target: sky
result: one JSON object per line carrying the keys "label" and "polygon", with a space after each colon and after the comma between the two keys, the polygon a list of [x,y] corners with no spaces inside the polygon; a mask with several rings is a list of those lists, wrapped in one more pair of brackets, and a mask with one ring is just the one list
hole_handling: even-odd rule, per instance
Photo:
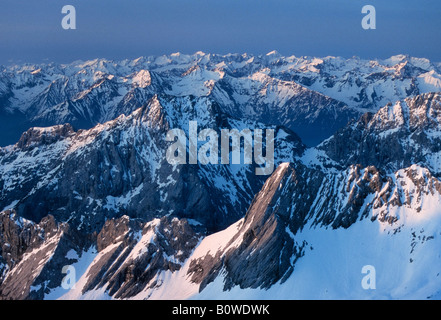
{"label": "sky", "polygon": [[[41,1],[28,0],[0,0],[0,64],[49,62],[68,63],[77,60],[87,60],[97,58],[106,58],[116,60],[144,56],[168,54],[176,52],[191,54],[197,51],[222,54],[237,53],[264,54],[276,50],[284,55],[309,56],[334,56],[384,59],[396,54],[407,54],[441,62],[441,1],[437,0],[229,0],[48,0]],[[376,9],[376,30],[365,30],[360,26],[363,15],[361,10],[364,5],[373,5]],[[76,30],[64,30],[60,24],[64,16],[61,12],[63,5],[73,5],[76,10]]]}

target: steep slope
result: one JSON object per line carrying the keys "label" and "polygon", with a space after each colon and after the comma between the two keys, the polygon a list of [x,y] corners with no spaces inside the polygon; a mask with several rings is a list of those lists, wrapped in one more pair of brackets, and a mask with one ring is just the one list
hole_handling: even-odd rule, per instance
{"label": "steep slope", "polygon": [[89,249],[91,244],[91,238],[74,230],[67,224],[61,224],[56,222],[53,216],[48,216],[41,220],[38,224],[20,217],[13,211],[8,210],[0,214],[0,245],[2,257],[4,264],[4,272],[0,278],[0,299],[43,299],[49,288],[59,286],[63,277],[62,270],[63,266],[68,265],[76,261],[71,254],[75,252],[81,255]]}
{"label": "steep slope", "polygon": [[279,124],[287,127],[299,134],[303,141],[308,145],[314,145],[340,128],[346,125],[350,120],[359,117],[359,112],[350,108],[346,104],[300,85],[292,81],[284,81],[269,75],[264,71],[259,71],[245,77],[236,78],[228,74],[216,83],[210,96],[216,101],[230,114],[236,115],[246,119],[251,119],[268,124]]}
{"label": "steep slope", "polygon": [[[298,164],[285,164],[281,165],[267,181],[262,189],[256,196],[245,217],[225,230],[206,237],[196,245],[187,259],[181,260],[179,268],[163,270],[157,273],[150,283],[126,298],[139,299],[184,299],[188,298],[217,299],[281,299],[306,298],[321,299],[412,298],[417,299],[436,298],[441,286],[441,259],[436,248],[440,246],[441,200],[441,182],[424,169],[417,165],[383,176],[374,167],[362,168],[358,165],[331,176],[325,176]],[[80,286],[63,295],[62,299],[118,298],[110,281],[97,288],[90,288],[83,284],[96,273],[95,266],[102,258],[95,261],[79,280]],[[365,290],[362,286],[362,268],[367,265],[373,266],[377,273],[376,290]],[[111,245],[103,253],[115,248]]]}
{"label": "steep slope", "polygon": [[[179,128],[188,133],[189,121],[197,119],[199,129],[208,128],[243,129],[266,128],[261,124],[236,120],[222,113],[217,106],[205,98],[192,98],[154,97],[144,106],[128,116],[121,116],[115,120],[86,131],[73,131],[70,125],[57,126],[48,128],[33,128],[26,132],[15,146],[0,149],[0,184],[1,188],[0,207],[7,209],[15,208],[19,215],[37,222],[48,214],[54,215],[58,221],[69,222],[71,226],[91,232],[99,230],[106,219],[123,215],[150,219],[170,214],[180,217],[196,219],[210,230],[218,230],[232,223],[243,215],[253,196],[264,182],[265,177],[257,176],[254,169],[258,165],[202,165],[170,165],[166,159],[166,151],[170,144],[165,139],[168,129]],[[297,136],[284,129],[272,126],[267,129],[275,129],[275,164],[292,159],[303,152],[304,148]]]}
{"label": "steep slope", "polygon": [[392,171],[415,164],[421,164],[431,170],[438,178],[441,174],[441,138],[440,134],[441,114],[441,95],[437,93],[428,93],[387,105],[375,114],[365,114],[361,119],[342,129],[318,146],[318,150],[323,150],[328,157],[345,167],[350,164],[357,163],[367,166],[373,165],[384,170]]}
{"label": "steep slope", "polygon": [[[302,199],[309,198],[301,191],[303,178],[293,167],[283,166],[269,179],[251,207],[241,227],[232,238],[238,245],[229,244],[218,251],[202,253],[193,263],[203,269],[213,268],[209,258],[216,256],[216,277],[204,277],[209,284],[203,282],[202,291],[195,296],[204,299],[210,298],[291,299],[295,298],[308,299],[348,299],[385,298],[402,299],[406,298],[423,299],[437,296],[441,283],[439,276],[441,268],[441,260],[436,248],[440,245],[441,197],[440,181],[430,175],[428,171],[416,166],[382,177],[372,168],[358,169],[353,168],[338,176],[331,179],[336,181],[323,180],[316,197],[310,200],[312,205],[304,220],[305,212],[296,208],[298,192],[303,195]],[[377,277],[375,290],[364,290],[362,286],[362,269],[364,265],[374,266]],[[266,212],[266,217],[259,221],[254,213]],[[336,187],[338,191],[329,196],[329,192]],[[296,218],[286,219],[291,214]],[[193,272],[193,280],[198,279]]]}

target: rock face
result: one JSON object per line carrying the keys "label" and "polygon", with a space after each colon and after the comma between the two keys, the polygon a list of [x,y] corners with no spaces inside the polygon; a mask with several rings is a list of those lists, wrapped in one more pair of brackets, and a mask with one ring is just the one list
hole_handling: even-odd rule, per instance
{"label": "rock face", "polygon": [[[192,276],[192,280],[201,284],[201,290],[218,275],[221,270],[226,274],[225,290],[229,290],[233,285],[238,285],[242,288],[254,288],[259,287],[268,288],[283,277],[288,277],[293,269],[293,265],[298,257],[302,255],[302,246],[295,245],[290,235],[289,216],[284,212],[279,210],[281,205],[279,201],[280,196],[287,184],[296,178],[287,172],[295,173],[287,164],[282,164],[271,178],[267,180],[262,190],[257,194],[250,207],[241,226],[223,250],[218,252],[214,259],[209,255],[193,260],[188,271]],[[279,263],[273,263],[278,259]]]}
{"label": "rock face", "polygon": [[61,271],[63,266],[71,264],[72,260],[66,257],[68,251],[73,250],[80,253],[91,244],[91,240],[70,229],[67,224],[60,224],[56,222],[53,216],[47,216],[37,224],[19,217],[14,211],[5,211],[0,214],[0,244],[2,248],[2,259],[5,265],[5,272],[4,277],[0,278],[0,298],[7,299],[42,299],[51,289],[59,286],[63,277]]}
{"label": "rock face", "polygon": [[[199,241],[200,234],[196,233],[186,220],[170,219],[165,217],[146,223],[126,216],[116,219],[108,220],[98,234],[88,236],[75,231],[66,224],[57,223],[52,216],[45,217],[38,225],[17,217],[16,212],[8,211],[1,214],[1,235],[2,259],[5,276],[0,279],[0,298],[5,299],[42,299],[60,286],[64,277],[63,267],[75,265],[82,261],[84,254],[93,246],[99,251],[86,272],[86,279],[82,292],[86,293],[91,290],[99,290],[103,285],[110,295],[121,299],[133,297],[143,290],[161,285],[156,278],[158,273],[169,270],[173,272],[179,270]],[[194,229],[202,231],[201,226]]]}
{"label": "rock face", "polygon": [[109,220],[98,235],[97,243],[99,254],[91,265],[87,274],[87,282],[83,288],[83,293],[92,290],[98,290],[103,286],[111,297],[124,299],[134,297],[142,291],[161,285],[156,278],[159,272],[168,271],[174,272],[180,269],[182,264],[188,257],[198,242],[198,236],[188,224],[186,220],[170,219],[164,217],[145,224],[135,224],[126,216],[116,220]]}
{"label": "rock face", "polygon": [[[228,291],[235,287],[243,289],[252,288],[268,289],[277,283],[282,286],[295,270],[296,262],[311,250],[313,244],[301,239],[308,229],[347,229],[363,220],[369,220],[392,229],[393,233],[399,232],[410,218],[401,216],[397,212],[409,211],[416,216],[435,210],[430,204],[435,198],[435,203],[441,204],[441,182],[430,174],[429,170],[416,166],[400,170],[393,174],[382,174],[374,167],[353,166],[344,172],[328,176],[314,172],[298,163],[281,165],[256,196],[244,219],[236,226],[236,230],[221,248],[212,252],[208,250],[190,259],[188,274],[193,282],[200,284],[199,289],[203,293],[205,288],[218,277],[223,278],[223,290]],[[354,238],[347,241],[364,241],[364,239]],[[430,266],[437,269],[440,265]],[[429,255],[437,254],[429,251]]]}
{"label": "rock face", "polygon": [[359,120],[340,130],[333,136],[322,143],[318,148],[325,151],[330,158],[339,163],[344,167],[356,163],[366,166],[373,165],[384,170],[392,171],[415,164],[422,164],[428,167],[436,176],[440,177],[441,173],[440,161],[441,157],[441,139],[439,135],[441,120],[441,95],[437,93],[428,93],[384,106],[376,115],[367,113]]}
{"label": "rock face", "polygon": [[[68,125],[45,128],[33,128],[26,132],[14,147],[0,149],[0,185],[2,192],[0,199],[0,207],[13,206],[22,217],[36,221],[51,213],[59,222],[68,222],[72,226],[88,232],[98,232],[106,219],[125,214],[133,218],[142,218],[146,220],[172,213],[176,216],[195,219],[212,231],[220,230],[240,218],[246,210],[254,194],[263,184],[266,177],[255,175],[255,165],[187,165],[173,166],[167,162],[165,154],[170,143],[165,140],[168,129],[181,128],[188,133],[188,122],[193,119],[198,119],[199,130],[206,128],[251,128],[264,128],[262,124],[242,122],[228,117],[206,98],[162,98],[156,97],[128,117],[122,116],[115,120],[89,130],[76,132]],[[267,129],[275,129],[275,164],[288,161],[303,152],[304,146],[295,134],[286,129],[274,126]]]}

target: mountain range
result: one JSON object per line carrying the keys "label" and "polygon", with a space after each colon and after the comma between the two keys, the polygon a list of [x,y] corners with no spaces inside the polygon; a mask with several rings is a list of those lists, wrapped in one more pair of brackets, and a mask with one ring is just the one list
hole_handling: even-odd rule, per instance
{"label": "mountain range", "polygon": [[[375,299],[440,298],[441,184],[441,64],[424,59],[400,55],[384,60],[296,57],[285,57],[275,52],[257,56],[242,54],[216,55],[199,52],[193,55],[176,54],[119,61],[97,60],[67,64],[17,65],[0,68],[0,114],[3,130],[0,153],[0,298],[7,299],[301,299]],[[167,143],[165,136],[170,129],[178,128],[189,134],[189,121],[197,121],[200,129],[272,129],[275,133],[275,171],[269,176],[255,175],[256,164],[206,164],[171,165],[166,160]],[[368,264],[376,269],[376,289],[365,290],[362,286],[362,268]],[[71,266],[75,269],[76,286],[65,289],[63,266]]]}
{"label": "mountain range", "polygon": [[143,105],[155,95],[206,97],[221,106],[223,111],[238,118],[276,125],[282,125],[296,132],[308,146],[314,146],[354,119],[369,111],[374,112],[388,103],[393,103],[408,97],[430,92],[439,92],[441,87],[441,65],[425,59],[400,55],[384,60],[362,60],[358,58],[345,59],[337,57],[314,58],[308,57],[284,57],[274,51],[264,55],[235,54],[219,55],[198,52],[193,55],[174,54],[167,56],[140,58],[134,60],[112,61],[101,59],[74,62],[70,64],[15,65],[0,68],[0,113],[4,130],[0,143],[4,146],[15,143],[24,131],[33,126],[44,127],[69,123],[76,129],[89,129],[98,124],[113,120],[122,114],[128,115]]}

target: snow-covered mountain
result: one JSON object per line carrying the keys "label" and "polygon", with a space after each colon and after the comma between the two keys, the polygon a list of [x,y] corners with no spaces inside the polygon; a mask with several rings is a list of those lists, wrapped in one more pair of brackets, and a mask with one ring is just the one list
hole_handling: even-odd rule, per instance
{"label": "snow-covered mountain", "polygon": [[[0,149],[0,299],[290,299],[297,298],[366,299],[441,298],[441,257],[438,249],[441,244],[441,140],[441,100],[438,63],[400,55],[381,61],[334,58],[283,57],[274,52],[265,56],[196,54],[191,56],[177,54],[116,62],[98,60],[67,65],[15,66],[2,69],[0,84],[2,113],[24,118],[26,126],[41,121],[52,126],[28,128],[16,143]],[[275,130],[275,161],[277,168],[269,177],[255,175],[255,165],[171,165],[165,160],[168,143],[165,138],[169,129],[180,128],[189,136],[189,121],[197,120],[199,129],[265,128]],[[376,289],[363,288],[363,266],[375,267]],[[75,270],[75,287],[66,289],[63,269],[67,265]],[[295,133],[297,128],[301,137],[322,142],[315,147],[306,147]]]}
{"label": "snow-covered mountain", "polygon": [[[50,126],[69,123],[76,129],[89,129],[97,124],[112,120],[123,114],[129,115],[157,93],[178,97],[187,96],[206,97],[219,104],[223,111],[233,116],[269,124],[283,125],[299,134],[303,141],[309,145],[315,145],[345,125],[349,120],[357,118],[367,111],[375,112],[386,104],[423,93],[440,91],[441,86],[440,65],[427,60],[400,55],[384,60],[369,61],[356,58],[346,59],[335,57],[318,58],[304,57],[284,57],[276,52],[257,56],[246,54],[213,55],[200,52],[192,55],[174,54],[167,56],[140,58],[134,60],[112,61],[102,59],[66,64],[17,65],[1,68],[0,83],[0,113],[3,124],[10,134],[2,136],[1,145],[13,144],[25,130],[33,126]],[[15,127],[7,126],[13,120]]]}
{"label": "snow-covered mountain", "polygon": [[[228,299],[290,299],[294,298],[333,299],[366,299],[440,298],[441,285],[441,259],[437,249],[440,245],[441,201],[441,183],[427,167],[432,163],[431,158],[403,168],[391,160],[387,170],[378,169],[367,161],[367,167],[357,164],[341,169],[342,165],[326,156],[321,148],[307,150],[293,162],[280,165],[255,197],[244,218],[222,231],[206,237],[199,243],[177,271],[163,270],[132,298],[161,299],[165,298]],[[82,287],[71,291],[62,298],[115,298],[104,285],[86,289]],[[409,113],[418,112],[420,117],[433,114],[431,110],[437,97],[429,95],[413,99],[417,107]],[[364,290],[362,284],[364,265],[374,266],[377,278],[375,290]],[[440,127],[421,120],[414,128],[439,134]],[[80,279],[89,279],[94,265],[103,259],[100,252]],[[373,118],[387,120],[382,108]],[[418,154],[418,149],[408,149],[408,158]],[[385,133],[391,128],[385,125],[377,134]],[[422,107],[426,112],[415,111]],[[338,133],[327,141],[337,138]],[[154,236],[150,243],[156,243]]]}
{"label": "snow-covered mountain", "polygon": [[317,149],[325,151],[330,158],[344,166],[354,163],[365,165],[373,165],[389,172],[415,164],[421,164],[429,168],[436,177],[441,177],[441,138],[440,134],[441,112],[441,93],[428,93],[398,101],[382,108],[375,114],[367,113],[359,120],[340,130],[336,134],[319,145]]}
{"label": "snow-covered mountain", "polygon": [[201,164],[193,165],[170,165],[166,158],[166,150],[171,143],[166,141],[167,130],[178,128],[185,131],[188,137],[189,121],[197,119],[199,131],[205,128],[221,129],[266,128],[275,130],[275,164],[288,161],[303,152],[304,147],[297,135],[284,128],[230,118],[206,97],[162,97],[154,96],[146,104],[128,116],[121,115],[115,120],[101,124],[89,130],[74,131],[69,124],[45,128],[32,128],[25,132],[16,145],[0,149],[0,208],[13,209],[22,217],[36,221],[51,213],[60,221],[68,221],[74,228],[97,231],[95,225],[101,226],[105,220],[126,213],[131,217],[153,218],[171,214],[181,217],[196,219],[211,231],[226,227],[244,214],[253,196],[263,184],[266,177],[256,175],[253,165],[238,164],[230,165]]}
{"label": "snow-covered mountain", "polygon": [[[167,163],[166,154],[170,142],[165,141],[169,129],[182,129],[189,137],[189,122],[196,119],[199,130],[211,128],[216,131],[226,129],[274,129],[274,165],[290,161],[301,155],[305,148],[296,134],[287,129],[233,118],[222,112],[218,106],[205,97],[184,97],[154,96],[143,106],[128,116],[122,115],[116,119],[87,130],[74,131],[69,124],[43,128],[32,128],[25,132],[15,145],[0,149],[0,203],[6,223],[2,225],[4,232],[0,232],[3,260],[2,269],[25,273],[20,276],[26,284],[26,290],[8,287],[24,284],[14,282],[10,285],[7,280],[16,278],[8,272],[5,276],[3,294],[17,299],[32,295],[31,286],[45,282],[36,296],[40,297],[53,285],[38,278],[31,263],[37,263],[42,266],[53,261],[66,261],[65,252],[59,258],[57,248],[64,236],[72,238],[73,250],[80,255],[85,244],[77,244],[74,238],[89,239],[85,242],[90,246],[99,246],[96,237],[111,218],[118,219],[122,216],[144,222],[169,216],[188,219],[203,234],[223,229],[243,216],[253,197],[268,176],[256,175],[257,164],[204,164],[174,165]],[[46,218],[63,224],[56,238],[34,223]],[[34,258],[26,262],[26,251],[32,249],[57,257],[44,262]],[[28,235],[33,228],[42,229],[40,236],[43,242],[36,248]],[[17,251],[16,245],[23,242],[22,249]],[[78,235],[70,236],[71,230]],[[10,232],[9,227],[19,231]],[[21,267],[28,262],[30,267]],[[264,140],[264,148],[269,142]]]}

